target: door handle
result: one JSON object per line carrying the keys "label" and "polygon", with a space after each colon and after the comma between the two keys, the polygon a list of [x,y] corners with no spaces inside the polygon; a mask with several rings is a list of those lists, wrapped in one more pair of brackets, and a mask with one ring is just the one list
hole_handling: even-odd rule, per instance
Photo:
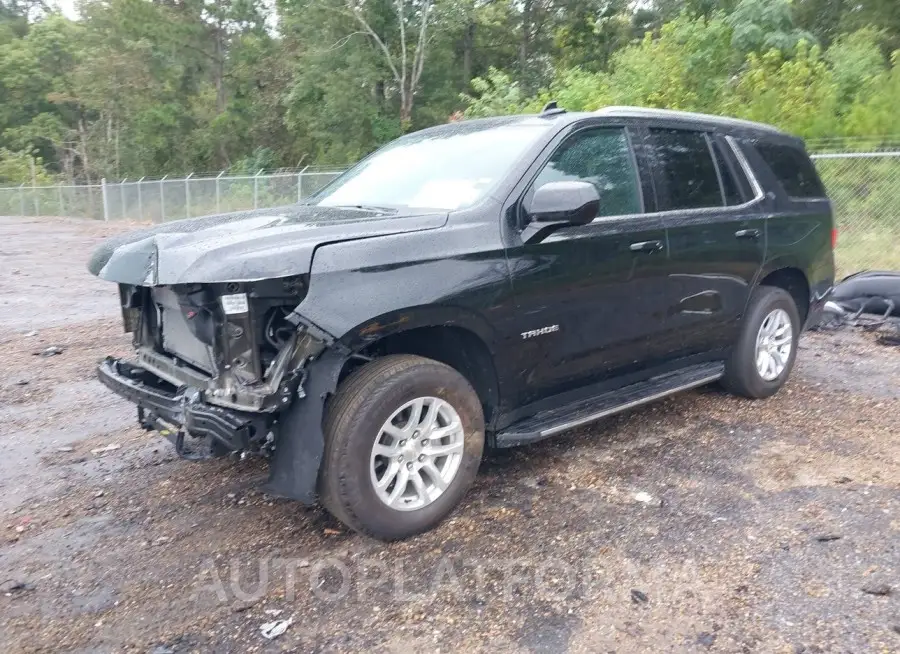
{"label": "door handle", "polygon": [[630,244],[630,250],[636,252],[646,252],[650,253],[663,250],[663,243],[659,240],[653,240],[651,241],[637,242]]}
{"label": "door handle", "polygon": [[735,237],[741,239],[758,239],[761,233],[759,229],[752,228],[754,229],[743,229],[735,231]]}

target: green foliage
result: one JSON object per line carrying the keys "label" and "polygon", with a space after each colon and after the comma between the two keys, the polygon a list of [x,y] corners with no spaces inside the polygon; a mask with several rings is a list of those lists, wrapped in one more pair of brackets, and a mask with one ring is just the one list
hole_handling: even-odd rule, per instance
{"label": "green foliage", "polygon": [[801,40],[789,60],[778,50],[771,50],[761,55],[751,53],[748,57],[746,70],[742,74],[732,93],[723,104],[724,112],[740,117],[776,125],[792,133],[800,134],[806,137],[821,137],[835,134],[840,126],[837,117],[837,87],[833,80],[833,75],[822,57],[818,46],[811,47]]}
{"label": "green foliage", "polygon": [[11,151],[5,148],[0,148],[0,185],[33,184],[31,183],[43,184],[52,183],[52,177],[43,169],[43,160],[26,151]]}
{"label": "green foliage", "polygon": [[[642,4],[619,0],[525,0],[501,3],[455,0],[278,0],[274,6],[261,0],[173,1],[135,0],[83,0],[78,22],[37,8],[35,2],[0,2],[0,143],[4,184],[31,180],[31,156],[38,162],[36,173],[75,182],[228,169],[250,172],[263,168],[317,164],[344,165],[408,130],[447,121],[462,111],[467,118],[538,110],[551,98],[570,110],[593,110],[605,105],[628,104],[725,113],[770,122],[805,137],[894,135],[900,87],[900,4],[894,0],[660,0]],[[412,81],[422,25],[427,28],[421,70]]]}
{"label": "green foliage", "polygon": [[514,114],[522,112],[525,108],[526,102],[524,95],[518,83],[513,81],[510,75],[494,68],[490,68],[484,78],[476,78],[472,80],[471,85],[476,95],[461,94],[461,98],[467,105],[465,116],[471,118]]}
{"label": "green foliage", "polygon": [[795,27],[790,0],[741,0],[727,19],[734,31],[732,41],[734,47],[739,53],[762,52],[775,49],[785,54],[793,52],[800,41],[815,42],[815,38],[811,33]]}

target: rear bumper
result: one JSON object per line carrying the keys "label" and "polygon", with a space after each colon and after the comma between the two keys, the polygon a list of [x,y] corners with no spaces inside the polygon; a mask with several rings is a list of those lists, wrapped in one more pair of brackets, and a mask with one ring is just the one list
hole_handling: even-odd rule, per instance
{"label": "rear bumper", "polygon": [[[98,367],[98,379],[112,391],[135,404],[138,409],[138,420],[144,428],[158,431],[175,444],[179,454],[187,458],[208,458],[217,454],[259,449],[261,439],[266,438],[268,416],[226,409],[203,402],[201,390],[184,386],[177,388],[142,367],[108,356]],[[186,445],[186,436],[190,438],[190,446]]]}

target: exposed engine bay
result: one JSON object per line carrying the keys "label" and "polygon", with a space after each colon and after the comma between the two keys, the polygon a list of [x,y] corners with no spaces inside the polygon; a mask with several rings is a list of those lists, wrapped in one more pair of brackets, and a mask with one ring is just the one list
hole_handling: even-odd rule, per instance
{"label": "exposed engine bay", "polygon": [[101,365],[100,376],[105,385],[138,404],[139,421],[145,428],[158,430],[174,441],[179,453],[187,458],[204,458],[235,451],[271,454],[275,447],[277,414],[305,395],[304,385],[310,363],[326,348],[328,337],[303,321],[294,311],[307,289],[302,276],[264,281],[148,287],[119,284],[125,331],[132,332],[136,358],[132,361],[109,359]]}

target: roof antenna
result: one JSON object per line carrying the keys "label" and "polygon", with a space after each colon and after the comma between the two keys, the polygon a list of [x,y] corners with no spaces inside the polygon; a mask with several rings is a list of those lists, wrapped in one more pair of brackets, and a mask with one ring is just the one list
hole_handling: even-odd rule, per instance
{"label": "roof antenna", "polygon": [[546,116],[559,114],[566,113],[566,110],[564,108],[560,108],[556,100],[551,100],[542,108],[541,114]]}

